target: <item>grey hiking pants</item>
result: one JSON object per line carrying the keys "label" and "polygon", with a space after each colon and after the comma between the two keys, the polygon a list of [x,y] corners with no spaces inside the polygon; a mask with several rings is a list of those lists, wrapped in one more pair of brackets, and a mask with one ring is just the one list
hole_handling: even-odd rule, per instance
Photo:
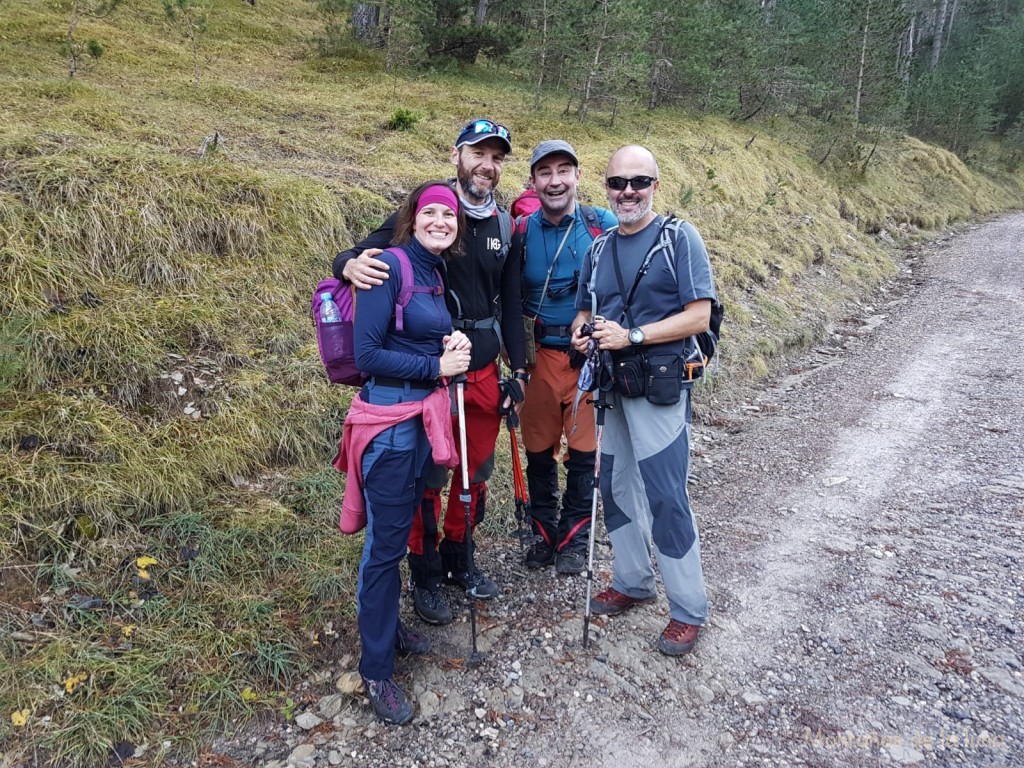
{"label": "grey hiking pants", "polygon": [[611,393],[613,408],[607,409],[601,443],[600,487],[606,525],[613,547],[613,589],[632,597],[644,598],[656,595],[655,573],[651,559],[652,545],[668,598],[672,618],[688,624],[703,625],[707,621],[708,607],[701,565],[697,527],[690,507],[686,484],[688,472],[690,427],[690,393],[686,389],[680,402],[672,406],[652,405],[643,397],[623,398]]}

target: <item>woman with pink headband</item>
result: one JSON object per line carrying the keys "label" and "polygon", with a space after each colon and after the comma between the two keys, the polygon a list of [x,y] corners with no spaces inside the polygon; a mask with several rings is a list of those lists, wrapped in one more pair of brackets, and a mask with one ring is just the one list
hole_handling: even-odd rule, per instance
{"label": "woman with pink headband", "polygon": [[[350,407],[343,438],[349,485],[360,483],[367,521],[365,546],[359,570],[357,611],[362,647],[360,670],[373,709],[384,722],[404,724],[413,719],[414,707],[393,679],[395,654],[422,654],[430,651],[430,640],[404,627],[399,620],[400,580],[399,565],[405,556],[414,515],[423,495],[427,473],[435,462],[452,465],[458,462],[453,440],[446,380],[469,369],[471,343],[462,331],[452,331],[452,320],[445,303],[441,274],[445,261],[458,253],[465,225],[455,193],[442,181],[429,181],[415,188],[399,211],[392,247],[377,257],[388,264],[391,277],[380,285],[359,292],[355,312],[354,334],[357,367],[370,377]],[[402,269],[395,248],[405,251],[413,271],[413,295],[402,312],[401,331],[396,321],[396,306],[402,286]]]}

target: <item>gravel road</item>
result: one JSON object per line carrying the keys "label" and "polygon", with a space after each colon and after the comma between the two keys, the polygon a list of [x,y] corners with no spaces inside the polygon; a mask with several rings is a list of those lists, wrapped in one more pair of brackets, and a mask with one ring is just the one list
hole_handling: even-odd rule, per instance
{"label": "gravel road", "polygon": [[[469,624],[426,630],[436,642],[434,655],[400,662],[399,675],[418,701],[419,717],[406,729],[377,725],[360,697],[334,694],[334,682],[355,667],[355,654],[344,655],[306,684],[298,721],[219,746],[243,765],[280,766],[624,768],[666,766],[1024,766],[1024,579],[1020,570],[1024,526],[1024,272],[1024,215],[1018,212],[905,253],[901,278],[838,327],[832,338],[775,380],[695,425],[692,489],[713,616],[693,655],[679,661],[658,655],[653,642],[668,619],[666,601],[596,623],[596,640],[587,651],[580,647],[584,581],[523,570],[509,540],[483,543],[480,561],[505,586],[502,600],[481,607],[481,646],[488,656],[480,668],[465,669]],[[604,540],[598,548],[598,590],[608,579],[611,551]]]}

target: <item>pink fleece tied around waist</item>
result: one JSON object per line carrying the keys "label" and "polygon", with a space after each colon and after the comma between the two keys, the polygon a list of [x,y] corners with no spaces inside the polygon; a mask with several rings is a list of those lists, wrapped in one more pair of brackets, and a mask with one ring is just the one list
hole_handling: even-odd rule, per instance
{"label": "pink fleece tied around waist", "polygon": [[385,430],[408,419],[422,416],[434,462],[449,468],[458,466],[459,460],[453,435],[448,391],[445,386],[435,390],[422,400],[385,406],[369,404],[357,396],[352,400],[344,424],[338,454],[333,463],[334,468],[348,476],[338,526],[343,533],[353,534],[366,527],[367,519],[363,490],[362,457],[373,438]]}

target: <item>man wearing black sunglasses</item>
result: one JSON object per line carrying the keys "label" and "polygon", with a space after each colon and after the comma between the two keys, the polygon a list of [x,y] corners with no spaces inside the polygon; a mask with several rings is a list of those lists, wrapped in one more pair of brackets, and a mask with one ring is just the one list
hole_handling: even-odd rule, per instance
{"label": "man wearing black sunglasses", "polygon": [[[576,196],[581,173],[575,149],[564,140],[550,140],[539,143],[532,154],[530,176],[542,209],[517,221],[513,248],[523,247],[524,300],[527,324],[534,329],[533,363],[529,365],[530,382],[522,413],[522,436],[527,458],[527,476],[535,540],[523,560],[528,568],[540,568],[553,564],[558,574],[575,574],[583,572],[592,502],[595,455],[595,420],[592,406],[584,399],[573,414],[578,373],[570,364],[571,324],[576,315],[575,300],[583,257],[596,236],[615,225],[615,217],[607,210],[579,204]],[[559,460],[563,458],[563,439],[566,446],[564,457],[567,484],[559,500]]]}
{"label": "man wearing black sunglasses", "polygon": [[[446,296],[454,327],[464,331],[473,345],[465,392],[465,406],[471,518],[473,527],[484,517],[487,480],[493,472],[495,444],[501,421],[499,407],[520,408],[508,398],[501,404],[497,358],[503,343],[516,379],[527,379],[521,301],[521,260],[510,251],[512,223],[508,212],[496,205],[493,193],[499,182],[505,157],[512,149],[509,129],[492,120],[474,119],[461,128],[449,155],[457,174],[450,181],[467,219],[463,256],[447,262]],[[457,585],[483,599],[495,598],[499,591],[497,584],[475,566],[470,574],[465,544],[465,520],[460,472],[452,478],[443,528],[444,538],[439,542],[438,530],[442,509],[442,491],[448,480],[447,470],[440,466],[431,478],[411,530],[409,559],[415,612],[427,623],[446,624],[454,618],[440,588],[442,581]],[[332,267],[336,277],[365,289],[389,279],[386,264],[374,257],[391,244],[396,214],[392,214],[380,227],[355,246],[338,254]],[[521,381],[513,379],[512,385],[521,388]]]}
{"label": "man wearing black sunglasses", "polygon": [[693,336],[708,329],[715,292],[707,251],[699,234],[691,224],[653,213],[653,198],[659,186],[657,162],[649,149],[628,145],[613,154],[606,172],[607,200],[619,223],[618,229],[595,240],[583,265],[572,344],[580,352],[587,350],[588,338],[579,332],[584,323],[592,323],[592,336],[603,352],[611,355],[614,380],[601,443],[600,493],[614,556],[612,585],[591,600],[590,607],[595,614],[614,615],[655,599],[657,592],[650,551],[652,543],[670,606],[671,620],[656,643],[660,652],[680,656],[692,650],[708,612],[696,525],[686,490],[689,457],[691,369],[687,365],[697,346]]}

